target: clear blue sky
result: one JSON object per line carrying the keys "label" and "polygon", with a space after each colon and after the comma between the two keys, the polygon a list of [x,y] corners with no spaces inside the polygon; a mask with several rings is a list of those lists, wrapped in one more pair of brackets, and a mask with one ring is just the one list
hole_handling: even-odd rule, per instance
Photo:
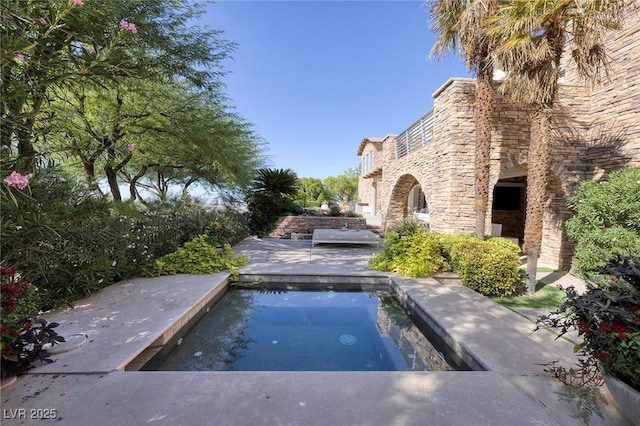
{"label": "clear blue sky", "polygon": [[238,114],[254,125],[254,130],[268,143],[269,168],[291,168],[300,177],[324,178],[339,175],[359,164],[357,149],[361,140],[366,136],[380,137],[401,132],[433,106],[432,94],[451,77],[470,77],[459,56],[451,54],[436,62],[428,56],[435,39],[429,28],[428,9],[422,1],[247,1],[226,0],[207,5],[207,11],[199,23],[224,32],[223,38],[239,44],[231,60],[225,62],[227,93]]}

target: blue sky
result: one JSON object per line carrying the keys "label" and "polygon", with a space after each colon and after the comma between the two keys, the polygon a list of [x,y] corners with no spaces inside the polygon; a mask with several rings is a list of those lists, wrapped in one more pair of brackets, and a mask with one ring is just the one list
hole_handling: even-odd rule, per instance
{"label": "blue sky", "polygon": [[291,168],[300,177],[324,178],[339,175],[359,164],[357,149],[361,140],[368,136],[380,137],[401,132],[433,106],[432,94],[451,77],[470,77],[460,57],[450,54],[437,62],[428,56],[435,39],[429,28],[428,8],[420,1],[246,1],[226,0],[207,5],[207,11],[199,23],[224,32],[222,37],[239,45],[224,66],[228,74],[224,77],[227,95],[239,114],[254,125],[254,130],[268,143],[269,168]]}

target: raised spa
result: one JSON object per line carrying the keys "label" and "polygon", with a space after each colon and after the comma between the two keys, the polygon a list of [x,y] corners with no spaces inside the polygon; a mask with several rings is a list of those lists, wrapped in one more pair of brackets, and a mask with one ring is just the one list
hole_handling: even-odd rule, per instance
{"label": "raised spa", "polygon": [[301,290],[295,285],[263,285],[258,289],[232,287],[208,313],[167,351],[163,351],[145,365],[142,370],[201,371],[399,371],[407,370],[422,371],[428,370],[445,371],[461,368],[452,367],[445,359],[447,351],[433,345],[402,309],[390,294],[386,285],[368,286],[360,291],[336,291],[341,286],[324,286],[323,290]]}

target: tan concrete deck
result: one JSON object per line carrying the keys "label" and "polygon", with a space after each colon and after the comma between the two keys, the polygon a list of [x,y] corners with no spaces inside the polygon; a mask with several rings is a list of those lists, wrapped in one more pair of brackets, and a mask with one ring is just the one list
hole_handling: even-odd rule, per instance
{"label": "tan concrete deck", "polygon": [[[581,425],[582,421],[572,417],[576,409],[558,398],[559,384],[544,373],[541,363],[557,360],[574,361],[570,344],[546,332],[531,333],[531,322],[460,285],[450,276],[416,280],[368,270],[367,262],[374,249],[359,247],[311,247],[311,241],[245,239],[235,250],[250,257],[252,262],[240,271],[249,280],[275,274],[281,280],[315,277],[350,279],[391,276],[400,295],[426,312],[430,320],[457,349],[470,355],[478,366],[488,371],[452,372],[155,372],[123,371],[140,361],[166,342],[170,344],[183,323],[214,302],[217,292],[226,284],[227,274],[137,279],[115,285],[78,303],[75,309],[51,313],[47,318],[60,322],[60,335],[87,334],[87,342],[77,348],[55,355],[56,363],[40,367],[1,393],[2,425],[61,423],[71,425],[365,425]],[[628,425],[611,403],[604,408],[605,420],[593,416],[591,425]],[[55,409],[56,419],[34,419],[51,413]]]}

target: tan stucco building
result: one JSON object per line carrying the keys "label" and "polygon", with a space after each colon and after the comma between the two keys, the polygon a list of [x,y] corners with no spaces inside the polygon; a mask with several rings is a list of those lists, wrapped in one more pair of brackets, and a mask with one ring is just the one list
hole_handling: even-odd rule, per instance
{"label": "tan stucco building", "polygon": [[[473,111],[474,107],[475,79],[451,78],[433,94],[433,108],[404,131],[378,138],[367,137],[362,140],[357,152],[362,162],[362,172],[359,181],[357,211],[366,216],[373,215],[380,218],[385,229],[389,229],[396,221],[412,214],[429,221],[432,231],[450,233],[474,233],[474,162],[475,140]],[[594,86],[580,82],[570,62],[565,63],[555,118],[555,129],[544,223],[541,262],[557,268],[569,268],[574,246],[566,237],[563,225],[571,213],[566,204],[566,196],[572,193],[579,182],[586,179],[600,179],[607,171],[626,166],[640,166],[640,15],[628,19],[624,30],[611,34],[607,45],[611,62],[609,80]],[[525,216],[527,153],[530,138],[528,116],[502,96],[496,95],[492,138],[490,211],[487,216],[487,229],[506,237],[516,238],[522,243]]]}

